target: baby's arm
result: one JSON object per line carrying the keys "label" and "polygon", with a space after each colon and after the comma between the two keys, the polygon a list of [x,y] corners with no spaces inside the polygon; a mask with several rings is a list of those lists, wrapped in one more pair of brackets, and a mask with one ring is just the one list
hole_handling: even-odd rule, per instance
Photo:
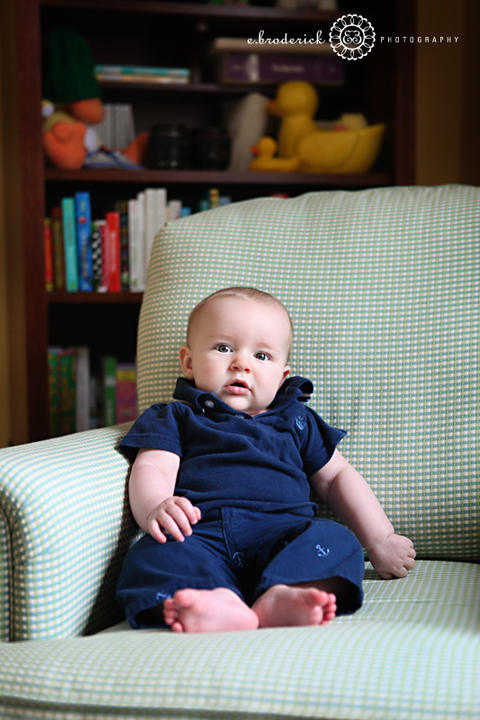
{"label": "baby's arm", "polygon": [[187,498],[174,496],[174,492],[180,460],[178,455],[166,451],[150,449],[140,449],[133,465],[129,482],[129,498],[131,510],[138,525],[158,541],[164,543],[167,539],[164,533],[168,533],[176,540],[181,541],[192,532],[191,525],[196,523],[200,518],[200,512]]}
{"label": "baby's arm", "polygon": [[410,539],[396,534],[393,527],[373,492],[363,478],[336,449],[330,461],[309,479],[314,490],[318,495],[356,535],[362,545],[367,550],[371,563],[383,578],[404,577],[415,565],[415,551]]}

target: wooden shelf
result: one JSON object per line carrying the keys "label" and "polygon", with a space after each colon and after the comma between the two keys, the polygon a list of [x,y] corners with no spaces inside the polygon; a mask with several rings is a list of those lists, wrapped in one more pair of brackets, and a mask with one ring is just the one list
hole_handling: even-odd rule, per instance
{"label": "wooden shelf", "polygon": [[182,17],[187,19],[224,20],[229,22],[241,20],[243,21],[262,20],[274,23],[287,21],[296,24],[302,24],[309,21],[324,22],[334,22],[340,14],[336,11],[323,11],[312,9],[290,9],[262,6],[211,5],[207,3],[171,2],[157,2],[153,0],[40,0],[41,6],[47,7],[83,10],[87,12],[96,11],[107,11],[113,13],[128,13]]}
{"label": "wooden shelf", "polygon": [[47,293],[47,302],[49,305],[60,304],[102,304],[141,303],[143,297],[143,293],[137,292],[108,292],[104,293],[100,292],[78,292],[54,291]]}
{"label": "wooden shelf", "polygon": [[147,184],[164,184],[168,185],[185,184],[212,185],[264,185],[293,186],[309,188],[314,187],[342,187],[357,188],[389,185],[392,181],[387,173],[347,174],[312,174],[308,173],[240,172],[193,170],[134,170],[95,168],[71,171],[48,167],[45,171],[45,179],[50,182],[102,183]]}

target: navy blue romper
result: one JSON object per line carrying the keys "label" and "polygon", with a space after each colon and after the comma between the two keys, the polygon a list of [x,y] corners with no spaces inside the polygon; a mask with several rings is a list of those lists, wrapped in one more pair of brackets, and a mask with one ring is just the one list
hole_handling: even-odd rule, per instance
{"label": "navy blue romper", "polygon": [[212,394],[197,390],[192,382],[183,378],[178,379],[172,403],[153,405],[141,415],[121,442],[120,450],[132,461],[141,447],[175,452],[181,459],[175,494],[186,497],[201,510],[201,520],[192,527],[193,533],[181,543],[170,538],[163,545],[146,534],[127,553],[118,583],[117,596],[132,627],[146,627],[137,616],[144,611],[162,604],[163,600],[183,588],[209,589],[224,587],[231,589],[250,605],[272,585],[301,583],[341,576],[351,583],[351,592],[338,608],[339,614],[354,612],[363,602],[364,553],[355,535],[342,525],[329,520],[314,518],[317,507],[311,500],[308,478],[327,463],[346,432],[329,426],[305,404],[313,390],[312,382],[296,376],[285,381],[267,411],[253,417],[233,409]]}

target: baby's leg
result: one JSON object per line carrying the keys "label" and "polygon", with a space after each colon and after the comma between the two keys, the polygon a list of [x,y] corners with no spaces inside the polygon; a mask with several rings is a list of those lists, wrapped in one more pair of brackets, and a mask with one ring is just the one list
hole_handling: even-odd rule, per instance
{"label": "baby's leg", "polygon": [[337,606],[337,593],[341,595],[344,590],[342,586],[345,581],[339,578],[334,578],[330,580],[292,585],[277,584],[271,587],[253,603],[252,609],[258,617],[259,627],[325,625],[335,618]]}
{"label": "baby's leg", "polygon": [[226,588],[219,587],[212,590],[199,590],[189,588],[177,591],[173,597],[165,599],[163,606],[163,614],[165,623],[170,626],[173,631],[180,632],[218,632],[238,630],[256,629],[259,625],[257,616],[236,593]]}

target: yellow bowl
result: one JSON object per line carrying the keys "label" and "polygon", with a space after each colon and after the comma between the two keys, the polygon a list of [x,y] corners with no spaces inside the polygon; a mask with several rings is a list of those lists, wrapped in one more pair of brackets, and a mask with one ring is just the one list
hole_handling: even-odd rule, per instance
{"label": "yellow bowl", "polygon": [[300,162],[300,171],[310,173],[363,173],[368,172],[376,160],[382,141],[386,125],[379,124],[356,130],[335,131],[331,130],[321,130],[305,135],[298,143],[297,152]]}

